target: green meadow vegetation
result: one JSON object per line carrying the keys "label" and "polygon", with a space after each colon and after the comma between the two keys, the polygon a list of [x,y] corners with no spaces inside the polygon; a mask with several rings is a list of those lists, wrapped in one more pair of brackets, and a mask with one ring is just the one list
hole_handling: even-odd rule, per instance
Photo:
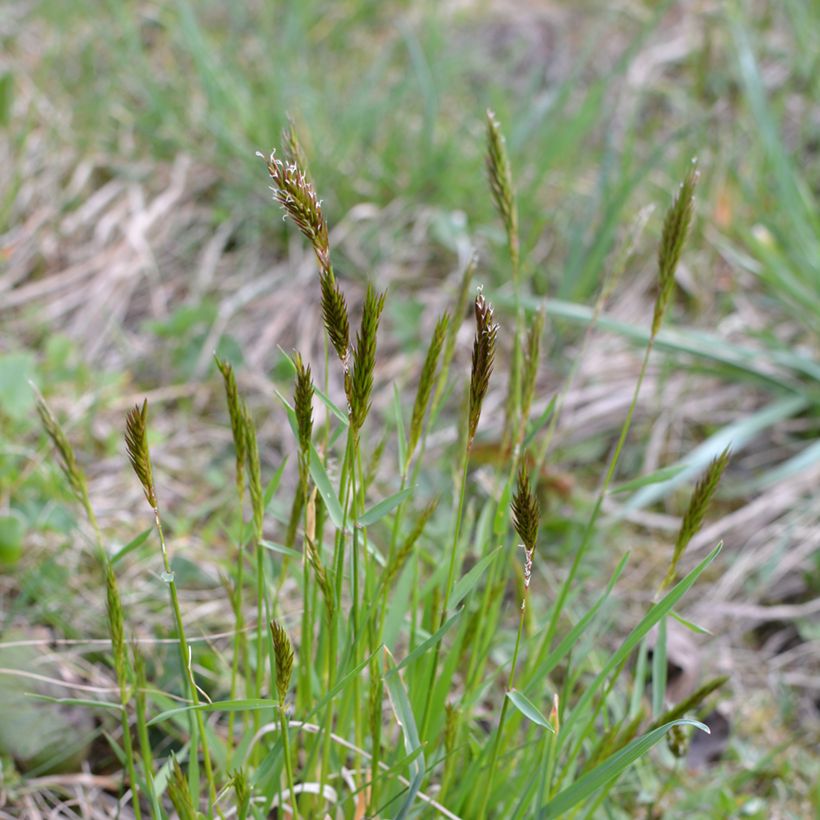
{"label": "green meadow vegetation", "polygon": [[811,4],[454,4],[390,2],[129,3],[11,3],[1,19],[7,58],[0,66],[0,114],[4,153],[0,298],[0,816],[242,818],[806,817],[819,810],[820,551],[818,547],[820,258],[816,109],[819,14]]}

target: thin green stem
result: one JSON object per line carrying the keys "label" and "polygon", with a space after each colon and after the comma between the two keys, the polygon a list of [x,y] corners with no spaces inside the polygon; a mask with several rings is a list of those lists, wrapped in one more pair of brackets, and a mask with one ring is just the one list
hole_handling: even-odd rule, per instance
{"label": "thin green stem", "polygon": [[[175,582],[171,568],[161,521],[158,508],[154,507],[155,524],[160,541],[165,575],[168,585],[177,633],[180,655],[180,659],[192,703],[196,706],[200,703],[198,691],[193,674],[190,648],[186,638]],[[206,778],[209,791],[209,804],[212,809],[216,801],[216,789],[208,743],[203,716],[201,710],[193,710],[194,718],[200,739],[203,754]]]}
{"label": "thin green stem", "polygon": [[[498,725],[495,735],[488,772],[485,782],[484,792],[478,817],[486,817],[487,805],[490,796],[494,778],[501,738],[504,728],[509,699],[505,693]],[[529,590],[525,587],[519,618],[519,622],[510,671],[507,683],[506,692],[511,692],[518,660],[525,618],[526,606]]]}
{"label": "thin green stem", "polygon": [[621,429],[618,441],[611,457],[605,477],[598,493],[594,507],[585,527],[581,542],[576,552],[567,577],[559,590],[559,594],[553,607],[550,621],[532,668],[536,668],[550,650],[557,628],[559,619],[582,562],[591,543],[593,534],[609,487],[614,477],[621,453],[630,429],[632,420],[654,343],[654,337],[650,337],[644,356],[627,415]]}
{"label": "thin green stem", "polygon": [[[460,489],[456,515],[453,530],[453,538],[450,555],[447,578],[441,611],[439,627],[443,626],[446,620],[450,597],[454,585],[456,561],[460,538],[465,499],[470,447],[469,442],[465,446],[462,457]],[[436,674],[440,652],[441,643],[439,640],[434,649],[426,695],[421,732],[421,739],[426,738],[430,720],[430,713]]]}
{"label": "thin green stem", "polygon": [[289,728],[284,701],[280,700],[278,709],[279,713],[286,775],[293,818],[298,819],[299,815],[297,807],[297,797],[293,772],[289,740]]}

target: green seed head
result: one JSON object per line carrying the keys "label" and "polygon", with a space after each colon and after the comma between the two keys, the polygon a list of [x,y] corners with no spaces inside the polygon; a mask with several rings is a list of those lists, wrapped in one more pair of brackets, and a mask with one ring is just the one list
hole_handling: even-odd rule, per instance
{"label": "green seed head", "polygon": [[125,439],[129,460],[143,488],[147,500],[152,509],[157,510],[158,504],[152,474],[152,468],[147,440],[147,414],[148,406],[146,398],[141,407],[137,405],[127,414]]}

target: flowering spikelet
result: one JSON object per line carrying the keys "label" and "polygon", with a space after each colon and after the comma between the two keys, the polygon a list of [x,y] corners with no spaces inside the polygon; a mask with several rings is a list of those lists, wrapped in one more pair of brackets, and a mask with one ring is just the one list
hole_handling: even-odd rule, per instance
{"label": "flowering spikelet", "polygon": [[168,780],[168,794],[180,820],[196,820],[197,816],[188,782],[175,755],[172,754],[172,769],[171,776]]}
{"label": "flowering spikelet", "polygon": [[280,705],[284,703],[290,683],[294,659],[293,647],[287,633],[278,621],[272,620],[270,626],[273,642],[276,665],[276,688],[278,692]]}
{"label": "flowering spikelet", "polygon": [[125,688],[127,672],[127,652],[125,640],[123,611],[115,574],[111,564],[108,560],[105,565],[107,614],[114,661],[114,666],[119,684],[123,693]]}
{"label": "flowering spikelet", "polygon": [[295,351],[293,359],[296,369],[296,377],[294,391],[294,405],[297,424],[300,451],[303,456],[309,456],[313,426],[312,405],[314,390],[310,366],[304,364],[300,354]]}
{"label": "flowering spikelet", "polygon": [[525,551],[524,578],[525,590],[529,587],[532,569],[532,560],[535,548],[539,525],[540,513],[537,500],[531,489],[526,466],[522,465],[519,470],[516,491],[511,503],[514,526],[523,543]]}
{"label": "flowering spikelet", "polygon": [[417,541],[437,507],[438,501],[432,501],[427,505],[419,516],[413,528],[397,551],[394,557],[388,564],[385,570],[383,583],[385,587],[389,587],[401,571],[410,556]]}
{"label": "flowering spikelet", "polygon": [[335,609],[333,590],[333,586],[327,570],[320,556],[314,540],[310,537],[306,537],[305,541],[307,558],[313,570],[318,585],[323,597],[327,611],[328,619],[331,620]]}
{"label": "flowering spikelet", "polygon": [[350,332],[347,304],[344,296],[336,281],[332,268],[322,269],[320,274],[321,304],[323,323],[333,346],[347,374],[349,367]]}
{"label": "flowering spikelet", "polygon": [[489,181],[495,205],[504,223],[511,257],[514,269],[518,268],[519,256],[518,217],[510,165],[504,137],[494,113],[489,108],[486,112],[487,129],[486,136],[487,148],[486,163]]}
{"label": "flowering spikelet", "polygon": [[286,162],[290,165],[295,165],[302,170],[309,183],[310,181],[310,176],[307,158],[297,134],[295,124],[292,118],[288,114],[287,119],[287,124],[282,131],[282,138],[283,150]]}
{"label": "flowering spikelet", "polygon": [[376,338],[381,314],[384,306],[385,293],[377,294],[372,285],[368,285],[365,296],[360,330],[357,336],[353,360],[353,368],[349,398],[351,423],[355,431],[360,430],[369,411],[372,392],[376,353]]}
{"label": "flowering spikelet", "polygon": [[152,509],[156,510],[158,505],[153,479],[151,461],[147,441],[147,414],[148,404],[146,398],[141,407],[137,405],[127,414],[125,439],[129,460],[143,488],[147,500]]}
{"label": "flowering spikelet", "polygon": [[730,457],[730,448],[728,447],[713,459],[703,476],[696,486],[681,524],[674,548],[672,561],[668,572],[662,586],[667,586],[674,581],[679,561],[692,538],[701,528],[704,518]]}
{"label": "flowering spikelet", "polygon": [[487,392],[494,362],[498,324],[494,322],[493,308],[484,298],[480,289],[475,299],[476,331],[473,348],[468,417],[468,447],[472,445],[479,421],[482,403]]}
{"label": "flowering spikelet", "polygon": [[423,366],[412,413],[407,449],[405,470],[410,461],[420,438],[424,416],[426,412],[434,383],[437,366],[450,322],[450,316],[446,311],[439,319],[436,324]]}
{"label": "flowering spikelet", "polygon": [[246,436],[244,428],[244,418],[233,369],[231,364],[214,355],[215,362],[223,378],[231,426],[232,434],[236,455],[236,465],[235,469],[236,483],[241,498],[244,482],[244,468],[246,456]]}
{"label": "flowering spikelet", "polygon": [[304,171],[293,161],[286,163],[276,157],[274,150],[267,159],[260,152],[256,152],[266,163],[269,174],[274,183],[273,189],[274,197],[312,245],[322,270],[330,270],[328,230],[319,200]]}
{"label": "flowering spikelet", "polygon": [[659,290],[655,305],[651,332],[654,337],[659,330],[667,307],[674,289],[675,273],[692,220],[694,205],[694,192],[699,176],[696,162],[694,159],[689,171],[682,183],[675,199],[665,217],[658,254],[659,280]]}
{"label": "flowering spikelet", "polygon": [[536,542],[539,524],[540,514],[538,503],[534,494],[531,489],[526,466],[522,465],[519,470],[516,490],[511,504],[514,526],[525,547],[529,550],[534,549]]}
{"label": "flowering spikelet", "polygon": [[85,476],[78,464],[73,450],[65,434],[42,395],[35,390],[37,411],[42,423],[43,427],[60,457],[60,467],[69,484],[74,495],[83,506],[87,513],[91,512],[91,508]]}

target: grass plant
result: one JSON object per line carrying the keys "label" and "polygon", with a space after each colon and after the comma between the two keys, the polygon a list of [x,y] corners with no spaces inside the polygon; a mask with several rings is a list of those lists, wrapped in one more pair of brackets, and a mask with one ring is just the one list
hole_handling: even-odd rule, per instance
{"label": "grass plant", "polygon": [[[361,301],[359,330],[351,341],[349,298],[334,271],[328,225],[293,127],[286,133],[285,162],[272,153],[266,161],[275,199],[313,248],[318,267],[317,287],[328,344],[325,369],[339,368],[340,403],[314,387],[313,368],[297,353],[285,359],[294,376],[293,403],[279,395],[291,426],[297,474],[284,526],[288,543],[270,553],[268,508],[282,490],[277,475],[266,492],[256,426],[229,362],[215,358],[224,385],[235,456],[233,474],[236,502],[229,529],[236,544],[234,565],[225,584],[235,626],[227,657],[221,655],[223,686],[197,681],[197,653],[188,638],[163,526],[148,439],[148,401],[128,412],[124,433],[128,457],[153,514],[179,653],[181,706],[152,694],[141,653],[128,657],[125,631],[128,620],[74,454],[43,400],[37,406],[71,487],[96,531],[105,580],[122,725],[124,767],[134,813],[223,816],[264,817],[275,807],[290,816],[405,817],[436,813],[450,817],[544,817],[629,803],[611,796],[612,785],[668,733],[688,724],[709,731],[691,717],[714,688],[706,687],[683,705],[664,709],[660,643],[655,647],[652,717],[644,714],[639,679],[631,683],[628,661],[664,621],[718,554],[719,546],[681,578],[683,551],[698,528],[727,460],[724,452],[697,487],[656,599],[625,638],[604,641],[597,653],[577,657],[572,647],[594,631],[626,561],[625,555],[598,602],[586,611],[569,607],[627,436],[644,373],[673,293],[676,269],[692,217],[696,171],[689,171],[664,220],[658,259],[658,292],[643,363],[628,412],[567,571],[536,555],[542,520],[530,471],[531,419],[546,312],[525,328],[515,193],[500,124],[488,113],[487,163],[491,191],[507,234],[515,321],[506,335],[481,287],[473,298],[474,336],[469,379],[450,372],[476,261],[468,264],[455,305],[435,322],[408,420],[398,393],[395,410],[397,468],[388,480],[376,482],[368,466],[381,421],[370,412],[379,356],[378,335],[387,296],[368,284]],[[493,493],[480,494],[471,479],[471,456],[501,342],[509,346],[506,461],[497,466]],[[427,440],[450,385],[465,395],[458,444],[430,461]],[[531,590],[556,571],[564,576],[556,595],[532,599]],[[175,751],[152,750],[152,734],[174,724]],[[513,645],[507,643],[507,589],[519,601]],[[451,485],[449,503],[436,503],[428,486]],[[328,416],[324,428],[313,425],[317,394]],[[141,755],[135,755],[127,715],[134,714]]]}

